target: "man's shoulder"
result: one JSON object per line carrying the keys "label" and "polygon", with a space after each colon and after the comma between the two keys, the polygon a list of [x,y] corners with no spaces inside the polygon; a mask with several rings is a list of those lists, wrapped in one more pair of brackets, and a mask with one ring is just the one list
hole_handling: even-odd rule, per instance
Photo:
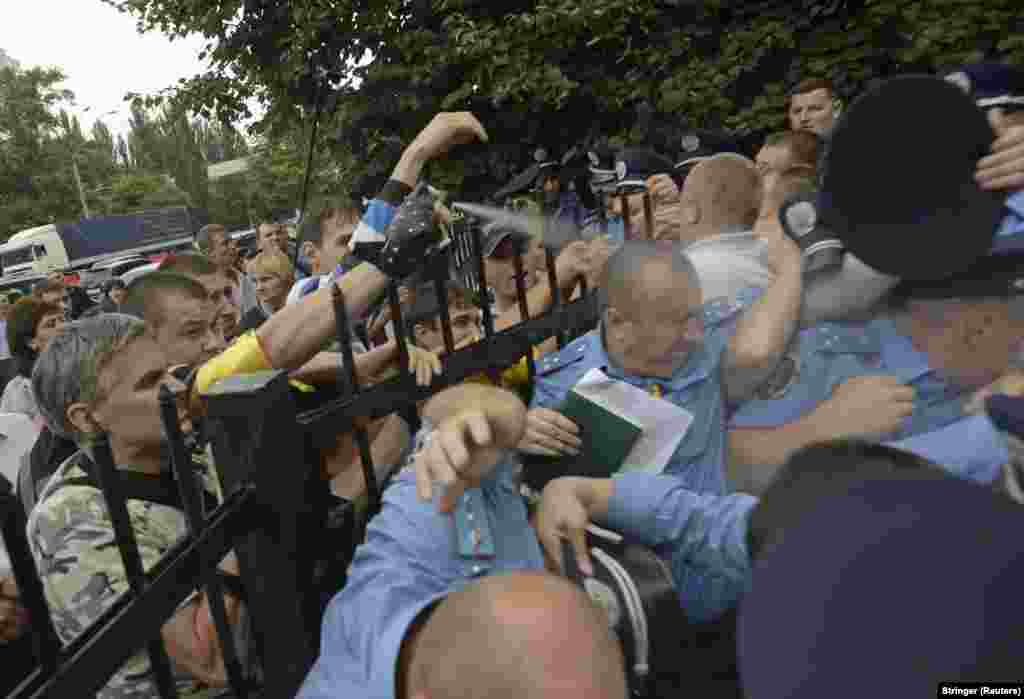
{"label": "man's shoulder", "polygon": [[600,347],[599,330],[593,330],[574,340],[559,351],[545,355],[536,364],[536,374],[538,378],[558,382],[567,375],[581,374],[602,364],[604,360]]}

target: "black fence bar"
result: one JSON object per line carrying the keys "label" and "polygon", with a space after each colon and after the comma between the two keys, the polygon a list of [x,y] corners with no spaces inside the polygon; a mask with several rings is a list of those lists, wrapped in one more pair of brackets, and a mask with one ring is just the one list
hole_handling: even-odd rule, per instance
{"label": "black fence bar", "polygon": [[[561,304],[561,297],[556,270],[556,256],[554,250],[548,246],[545,246],[545,259],[549,286],[551,291],[552,305],[552,309],[557,309]],[[565,334],[560,331],[555,336],[558,349],[563,349]]]}
{"label": "black fence bar", "polygon": [[493,313],[490,303],[486,272],[486,266],[483,258],[482,233],[478,227],[473,227],[472,232],[475,258],[477,270],[479,290],[478,294],[481,308],[485,339],[495,334]]}
{"label": "black fence bar", "polygon": [[620,202],[622,210],[622,216],[624,232],[623,239],[627,241],[632,239],[631,224],[631,213],[629,207],[629,200],[628,195],[625,191],[620,194]]}
{"label": "black fence bar", "polygon": [[490,368],[512,366],[533,346],[541,343],[563,327],[580,330],[592,328],[597,323],[598,311],[596,295],[592,293],[585,297],[561,306],[556,310],[519,324],[464,348],[445,358],[444,369],[429,387],[418,387],[410,377],[400,376],[368,388],[358,397],[346,397],[331,402],[320,408],[299,414],[298,420],[301,425],[314,429],[325,429],[334,433],[352,429],[354,420],[361,417],[376,418],[394,413],[410,402],[425,399],[445,388],[459,383]]}
{"label": "black fence bar", "polygon": [[[190,536],[195,537],[204,527],[206,515],[203,497],[196,482],[196,472],[179,424],[178,402],[166,384],[162,384],[159,393],[161,416],[165,433],[170,444],[172,466],[185,514]],[[204,560],[202,564],[206,592],[212,617],[219,639],[231,688],[236,698],[245,699],[248,695],[247,684],[235,643],[235,638],[228,620],[223,597],[224,591],[217,572],[219,560]]]}
{"label": "black fence bar", "polygon": [[51,619],[43,588],[26,537],[26,516],[20,499],[14,495],[12,484],[0,473],[0,534],[6,547],[21,602],[28,611],[31,619],[30,631],[33,641],[33,649],[36,660],[44,670],[53,671],[58,663],[61,645]]}
{"label": "black fence bar", "polygon": [[455,345],[451,322],[451,317],[446,284],[445,279],[440,276],[435,280],[435,291],[439,305],[442,328],[443,339],[446,347],[446,353],[450,354],[454,351]]}
{"label": "black fence bar", "polygon": [[332,284],[332,294],[333,308],[336,325],[336,336],[341,348],[343,363],[341,378],[345,393],[358,394],[360,390],[358,375],[355,367],[353,351],[351,345],[352,334],[347,313],[345,309],[345,301],[343,293],[338,284]]}
{"label": "black fence bar", "polygon": [[655,237],[653,209],[650,193],[645,188],[643,195],[643,204],[645,219],[645,227],[648,240],[654,241]]}
{"label": "black fence bar", "polygon": [[63,650],[57,668],[40,667],[21,683],[9,699],[63,699],[93,695],[105,686],[111,676],[138,650],[139,638],[158,633],[177,608],[195,589],[194,581],[203,575],[205,561],[221,559],[231,549],[236,538],[243,536],[254,520],[252,489],[247,487],[238,491],[213,513],[197,537],[183,540],[170,550],[152,573],[152,581],[140,595],[125,594]]}
{"label": "black fence bar", "polygon": [[[530,313],[525,282],[524,264],[523,260],[524,244],[518,244],[513,260],[517,298],[521,316],[521,321],[526,321],[530,319]],[[529,384],[532,384],[535,378],[536,370],[533,354],[533,347],[531,346],[526,350],[525,354],[527,363]]]}
{"label": "black fence bar", "polygon": [[[116,541],[131,590],[135,595],[139,595],[146,589],[148,582],[124,497],[119,487],[116,469],[107,436],[102,434],[92,444],[92,460],[96,477],[101,487],[114,530]],[[177,697],[170,661],[165,651],[159,627],[147,645],[155,681],[161,696],[165,699]]]}
{"label": "black fence bar", "polygon": [[257,518],[252,528],[234,542],[245,587],[256,644],[264,664],[263,697],[293,697],[315,659],[321,619],[314,614],[315,605],[304,604],[311,596],[316,560],[321,552],[327,484],[322,479],[318,460],[307,452],[306,436],[296,420],[296,408],[286,372],[276,371],[229,377],[212,385],[204,395],[212,435],[215,461],[226,493],[254,484]]}

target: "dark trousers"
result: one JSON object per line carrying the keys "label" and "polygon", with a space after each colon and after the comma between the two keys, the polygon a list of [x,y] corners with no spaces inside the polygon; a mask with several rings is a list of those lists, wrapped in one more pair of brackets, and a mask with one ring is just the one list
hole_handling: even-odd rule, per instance
{"label": "dark trousers", "polygon": [[28,675],[34,668],[36,664],[32,646],[32,638],[27,634],[19,640],[9,644],[0,645],[0,697],[5,697],[17,687]]}

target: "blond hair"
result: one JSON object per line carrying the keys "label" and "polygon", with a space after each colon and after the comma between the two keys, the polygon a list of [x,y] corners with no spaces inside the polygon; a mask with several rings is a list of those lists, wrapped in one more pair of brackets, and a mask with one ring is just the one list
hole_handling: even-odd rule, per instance
{"label": "blond hair", "polygon": [[257,274],[268,274],[287,280],[294,278],[294,269],[289,258],[277,249],[268,249],[261,252],[249,261],[246,266],[246,270],[251,277]]}

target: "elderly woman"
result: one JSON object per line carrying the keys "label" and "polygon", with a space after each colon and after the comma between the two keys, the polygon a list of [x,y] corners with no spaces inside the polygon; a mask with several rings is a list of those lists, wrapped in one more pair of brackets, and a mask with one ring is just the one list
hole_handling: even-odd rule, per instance
{"label": "elderly woman", "polygon": [[268,318],[284,306],[295,279],[295,272],[290,260],[278,248],[269,246],[247,263],[247,272],[254,284],[258,301],[258,305],[243,315],[238,330],[239,334],[258,328]]}
{"label": "elderly woman", "polygon": [[40,416],[29,380],[37,357],[64,323],[64,312],[60,305],[41,301],[32,296],[18,301],[8,315],[7,328],[7,337],[12,356],[17,362],[18,375],[7,384],[0,400],[0,412],[10,412],[23,413],[35,420]]}
{"label": "elderly woman", "polygon": [[[108,314],[66,325],[39,357],[32,382],[48,425],[58,434],[75,440],[83,450],[62,464],[43,491],[28,521],[27,535],[59,637],[68,644],[102,614],[128,587],[128,580],[115,548],[115,535],[101,491],[91,483],[90,447],[97,435],[106,432],[117,468],[159,481],[165,468],[165,449],[157,394],[161,383],[185,396],[185,387],[167,371],[169,363],[163,348],[147,334],[142,321],[119,314]],[[220,685],[226,683],[226,672],[205,594],[201,593],[185,602],[163,627],[162,636],[175,668],[182,697],[199,689],[199,685]],[[183,511],[168,505],[131,499],[126,503],[145,569],[150,570],[188,531]],[[158,696],[147,654],[140,649],[111,679],[98,697]],[[231,624],[238,624],[242,603],[229,594],[224,599]],[[213,497],[218,493],[213,479],[204,474],[203,485]],[[237,565],[229,555],[221,569],[237,576]],[[183,420],[183,430],[191,429],[188,420]]]}

